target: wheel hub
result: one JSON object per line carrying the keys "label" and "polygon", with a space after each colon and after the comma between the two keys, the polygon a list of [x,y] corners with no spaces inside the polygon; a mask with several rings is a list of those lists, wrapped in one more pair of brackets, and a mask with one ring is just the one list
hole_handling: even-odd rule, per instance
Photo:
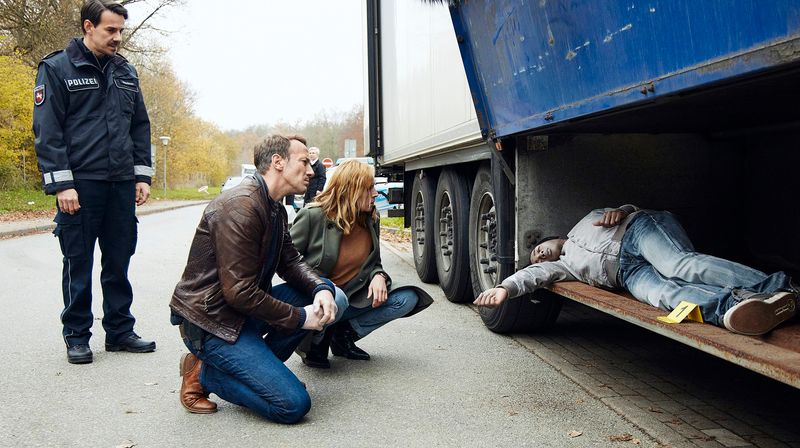
{"label": "wheel hub", "polygon": [[479,218],[476,237],[478,244],[478,248],[476,254],[479,268],[477,273],[482,289],[487,289],[496,286],[498,266],[497,259],[497,218],[492,195],[489,193],[484,193],[479,202],[479,207],[477,211]]}
{"label": "wheel hub", "polygon": [[416,250],[415,253],[420,254],[419,257],[423,253],[425,242],[425,204],[422,194],[417,194],[415,201],[415,214],[413,230],[414,232],[414,239],[413,243]]}
{"label": "wheel hub", "polygon": [[442,270],[449,271],[452,264],[452,258],[454,240],[453,215],[452,204],[448,193],[444,193],[442,197],[441,206],[441,217],[439,221],[439,240],[442,258]]}

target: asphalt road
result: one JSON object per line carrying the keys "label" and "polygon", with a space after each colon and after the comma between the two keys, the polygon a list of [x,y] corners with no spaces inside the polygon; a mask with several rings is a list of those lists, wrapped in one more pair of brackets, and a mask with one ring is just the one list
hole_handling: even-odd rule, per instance
{"label": "asphalt road", "polygon": [[[57,242],[49,233],[0,241],[0,342],[2,405],[0,409],[0,446],[160,447],[165,446],[485,446],[546,446],[558,447],[613,446],[658,446],[658,442],[590,390],[582,387],[516,339],[487,332],[472,308],[447,303],[436,286],[424,285],[437,302],[420,315],[391,323],[359,344],[374,357],[368,363],[335,358],[329,371],[306,369],[295,355],[287,363],[308,386],[313,402],[312,410],[302,423],[286,427],[262,420],[243,408],[220,401],[220,412],[210,415],[191,415],[178,403],[178,359],[185,350],[175,328],[169,325],[168,300],[181,273],[202,207],[190,207],[141,217],[139,246],[130,271],[135,293],[133,311],[138,320],[136,331],[144,337],[157,339],[159,349],[153,354],[106,353],[103,349],[99,287],[95,289],[94,364],[78,366],[67,364],[58,317],[62,307],[60,288],[61,261]],[[384,264],[398,283],[419,282],[406,257],[384,249]]]}

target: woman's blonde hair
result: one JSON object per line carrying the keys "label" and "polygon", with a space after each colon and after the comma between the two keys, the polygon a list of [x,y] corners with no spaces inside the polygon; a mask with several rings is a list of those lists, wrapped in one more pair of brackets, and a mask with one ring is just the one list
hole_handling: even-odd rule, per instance
{"label": "woman's blonde hair", "polygon": [[[355,224],[366,225],[366,219],[371,214],[360,211],[358,204],[363,195],[374,186],[374,167],[355,160],[348,160],[338,166],[329,181],[323,192],[317,195],[314,204],[320,206],[326,217],[340,227],[345,235],[348,235]],[[371,215],[376,219],[374,207]]]}

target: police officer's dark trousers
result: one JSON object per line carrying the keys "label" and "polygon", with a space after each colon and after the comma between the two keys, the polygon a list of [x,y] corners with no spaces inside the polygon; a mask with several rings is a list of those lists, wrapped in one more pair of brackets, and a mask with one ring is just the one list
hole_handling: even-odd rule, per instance
{"label": "police officer's dark trousers", "polygon": [[63,275],[62,284],[64,303],[64,310],[61,315],[65,343],[69,346],[88,343],[93,322],[92,305],[92,272],[95,242],[98,241],[101,252],[101,283],[103,295],[103,316],[102,323],[106,333],[106,343],[115,343],[133,332],[135,320],[130,311],[132,300],[132,289],[127,275],[130,259],[134,252],[137,240],[137,221],[135,215],[135,181],[112,182],[75,179],[80,209],[73,216],[58,210],[55,220],[57,224],[54,233],[59,239],[63,255]]}

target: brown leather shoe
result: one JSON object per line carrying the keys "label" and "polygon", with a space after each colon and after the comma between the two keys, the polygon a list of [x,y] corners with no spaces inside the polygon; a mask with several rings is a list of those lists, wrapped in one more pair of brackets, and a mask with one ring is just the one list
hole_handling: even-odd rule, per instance
{"label": "brown leather shoe", "polygon": [[183,378],[180,393],[181,405],[191,413],[204,414],[209,414],[217,411],[217,404],[207,399],[208,395],[204,393],[199,378],[202,362],[201,360],[191,353],[186,353],[181,357],[180,364],[180,374]]}

